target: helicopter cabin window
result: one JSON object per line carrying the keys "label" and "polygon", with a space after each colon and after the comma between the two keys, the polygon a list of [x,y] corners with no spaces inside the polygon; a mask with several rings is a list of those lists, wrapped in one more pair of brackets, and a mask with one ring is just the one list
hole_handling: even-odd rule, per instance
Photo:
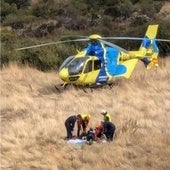
{"label": "helicopter cabin window", "polygon": [[94,60],[94,70],[99,70],[101,67],[101,61],[99,60]]}
{"label": "helicopter cabin window", "polygon": [[76,58],[71,61],[68,66],[68,69],[69,75],[75,75],[81,73],[83,69],[85,62],[87,59],[88,58],[82,57],[80,58]]}
{"label": "helicopter cabin window", "polygon": [[64,68],[65,67],[67,67],[70,62],[74,57],[75,56],[71,56],[67,58],[62,64],[59,69],[60,70]]}
{"label": "helicopter cabin window", "polygon": [[92,71],[92,61],[88,61],[85,68],[84,73],[87,73]]}

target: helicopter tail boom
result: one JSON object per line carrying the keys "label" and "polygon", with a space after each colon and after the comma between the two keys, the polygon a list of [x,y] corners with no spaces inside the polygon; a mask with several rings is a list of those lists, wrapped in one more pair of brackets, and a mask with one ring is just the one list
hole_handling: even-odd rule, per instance
{"label": "helicopter tail boom", "polygon": [[130,51],[129,54],[131,58],[135,58],[140,59],[145,63],[147,69],[149,69],[153,67],[154,66],[158,66],[158,57],[159,51],[158,47],[156,43],[156,37],[158,29],[158,25],[149,25],[140,47],[139,50],[140,51]]}

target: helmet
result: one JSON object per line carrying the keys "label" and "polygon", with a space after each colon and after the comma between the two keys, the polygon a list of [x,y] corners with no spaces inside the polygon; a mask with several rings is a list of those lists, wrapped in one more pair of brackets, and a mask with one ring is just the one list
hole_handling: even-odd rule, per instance
{"label": "helmet", "polygon": [[102,114],[104,115],[108,112],[106,110],[102,110],[101,113]]}

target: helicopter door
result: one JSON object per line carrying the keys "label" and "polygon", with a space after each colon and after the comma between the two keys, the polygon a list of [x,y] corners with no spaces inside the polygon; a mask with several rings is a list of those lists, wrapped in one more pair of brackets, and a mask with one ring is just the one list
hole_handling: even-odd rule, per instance
{"label": "helicopter door", "polygon": [[82,74],[82,80],[83,78],[82,82],[85,84],[95,84],[97,76],[98,76],[101,66],[101,61],[97,59],[98,60],[88,60],[85,66],[84,71]]}

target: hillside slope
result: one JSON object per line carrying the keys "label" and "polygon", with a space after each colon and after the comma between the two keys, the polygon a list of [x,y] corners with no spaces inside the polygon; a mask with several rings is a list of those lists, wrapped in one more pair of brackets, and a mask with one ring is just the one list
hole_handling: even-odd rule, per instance
{"label": "hillside slope", "polygon": [[[75,169],[82,170],[90,169],[97,170],[108,170],[112,169],[121,170],[141,170],[145,169],[158,170],[166,170],[170,169],[170,111],[170,73],[169,69],[170,59],[168,58],[161,61],[161,66],[152,70],[145,70],[140,62],[130,80],[122,80],[111,89],[100,89],[85,93],[82,90],[70,89],[62,93],[57,93],[53,85],[61,82],[55,72],[44,73],[28,67],[20,68],[14,64],[1,70],[1,142],[1,169],[19,169],[28,170],[32,169],[41,170],[71,170]],[[94,144],[90,146],[86,145],[82,147],[78,147],[67,143],[62,139],[65,135],[64,121],[70,114],[87,113],[91,113],[92,116],[90,126],[94,127],[104,118],[100,114],[101,109],[108,109],[117,128],[114,142],[103,144]]]}
{"label": "hillside slope", "polygon": [[170,18],[170,2],[166,1],[168,2],[165,2],[165,3],[158,14],[158,16],[160,16],[162,20],[164,20],[168,22],[169,22]]}

